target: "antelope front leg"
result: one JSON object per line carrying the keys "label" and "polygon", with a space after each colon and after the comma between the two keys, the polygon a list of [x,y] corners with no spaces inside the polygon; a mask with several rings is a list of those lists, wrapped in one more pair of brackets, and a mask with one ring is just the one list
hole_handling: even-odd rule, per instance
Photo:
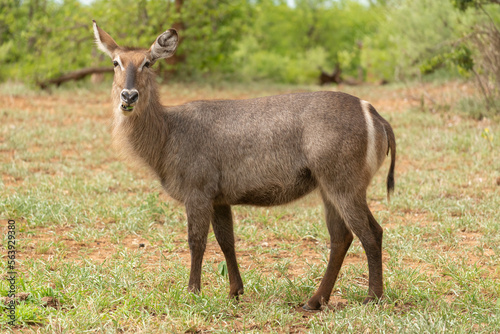
{"label": "antelope front leg", "polygon": [[243,283],[239,271],[236,258],[232,215],[230,205],[215,205],[214,210],[212,224],[216,238],[224,254],[226,261],[229,275],[230,289],[229,296],[238,298],[239,295],[243,294]]}
{"label": "antelope front leg", "polygon": [[212,215],[212,206],[209,201],[199,200],[192,200],[186,204],[186,210],[188,222],[188,240],[191,256],[191,268],[188,289],[191,292],[199,292],[201,287],[201,275],[202,263],[207,241],[207,237],[210,223],[210,219]]}

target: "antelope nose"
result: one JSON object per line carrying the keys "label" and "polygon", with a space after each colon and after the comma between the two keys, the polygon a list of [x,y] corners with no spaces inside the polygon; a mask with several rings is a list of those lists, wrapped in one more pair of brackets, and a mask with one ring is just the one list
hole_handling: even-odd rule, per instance
{"label": "antelope nose", "polygon": [[124,89],[121,93],[121,100],[126,103],[130,105],[136,103],[139,97],[139,94],[137,90],[133,89],[133,90]]}

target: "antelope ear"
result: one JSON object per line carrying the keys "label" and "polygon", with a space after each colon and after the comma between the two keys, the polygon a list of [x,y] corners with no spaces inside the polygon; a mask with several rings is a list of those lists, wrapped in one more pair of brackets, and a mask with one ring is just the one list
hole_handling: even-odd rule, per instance
{"label": "antelope ear", "polygon": [[95,20],[93,20],[93,27],[95,38],[96,43],[99,49],[110,56],[113,59],[114,55],[115,50],[119,48],[119,47],[112,37],[98,26]]}
{"label": "antelope ear", "polygon": [[151,59],[153,63],[158,59],[171,57],[175,52],[178,45],[179,39],[176,29],[169,29],[158,36],[154,43],[152,45],[150,49]]}

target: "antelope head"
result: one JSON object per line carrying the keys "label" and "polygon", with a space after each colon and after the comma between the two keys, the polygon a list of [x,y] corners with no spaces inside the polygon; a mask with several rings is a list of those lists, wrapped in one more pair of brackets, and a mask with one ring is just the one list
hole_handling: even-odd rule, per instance
{"label": "antelope head", "polygon": [[114,77],[112,93],[112,97],[116,110],[126,116],[132,115],[134,110],[139,111],[145,107],[153,96],[155,87],[155,76],[150,67],[159,59],[171,57],[175,52],[179,40],[178,35],[175,29],[169,29],[158,36],[149,49],[145,49],[122,47],[118,46],[111,36],[99,27],[95,21],[93,21],[93,28],[96,42],[99,49],[110,56],[113,61],[114,69]]}

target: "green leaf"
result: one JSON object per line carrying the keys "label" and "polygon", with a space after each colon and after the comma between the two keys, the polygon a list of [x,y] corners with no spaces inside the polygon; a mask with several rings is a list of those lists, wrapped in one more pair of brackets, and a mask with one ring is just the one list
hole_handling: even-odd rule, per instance
{"label": "green leaf", "polygon": [[226,261],[222,261],[218,266],[218,271],[221,276],[226,277],[228,276],[228,272],[227,265]]}

